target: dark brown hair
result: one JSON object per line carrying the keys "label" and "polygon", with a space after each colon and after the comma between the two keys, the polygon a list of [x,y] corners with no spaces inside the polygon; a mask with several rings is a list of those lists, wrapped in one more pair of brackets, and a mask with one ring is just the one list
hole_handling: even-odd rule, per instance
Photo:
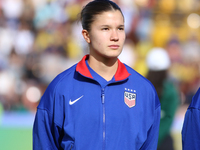
{"label": "dark brown hair", "polygon": [[147,75],[147,79],[151,81],[151,82],[154,86],[156,90],[159,97],[161,97],[163,90],[163,86],[164,82],[167,77],[167,70],[155,71],[150,70]]}
{"label": "dark brown hair", "polygon": [[103,12],[105,12],[113,10],[119,10],[121,13],[123,17],[123,14],[119,6],[115,3],[109,0],[96,0],[89,2],[82,10],[80,15],[82,16],[80,16],[82,27],[82,28],[88,31],[90,31],[90,28],[92,23],[95,19],[95,16],[102,13]]}

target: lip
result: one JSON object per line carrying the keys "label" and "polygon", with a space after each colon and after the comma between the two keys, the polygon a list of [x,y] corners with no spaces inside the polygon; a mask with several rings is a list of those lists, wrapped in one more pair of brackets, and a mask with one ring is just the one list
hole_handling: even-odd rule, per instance
{"label": "lip", "polygon": [[114,49],[118,49],[119,47],[119,45],[109,45],[110,48]]}

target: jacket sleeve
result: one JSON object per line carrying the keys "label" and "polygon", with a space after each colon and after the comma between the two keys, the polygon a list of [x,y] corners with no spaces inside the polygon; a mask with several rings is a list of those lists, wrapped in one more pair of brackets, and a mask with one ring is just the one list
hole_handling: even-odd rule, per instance
{"label": "jacket sleeve", "polygon": [[40,101],[39,105],[38,105],[36,114],[33,127],[33,150],[55,150],[60,149],[60,145],[63,135],[62,129],[63,119],[63,106],[64,106],[62,97],[58,92],[55,87],[56,87],[54,83],[51,83],[46,90]]}
{"label": "jacket sleeve", "polygon": [[52,115],[48,114],[48,111],[40,109],[38,109],[36,114],[33,129],[33,150],[55,150],[59,149],[60,133],[60,127],[58,126],[54,123],[52,123]]}
{"label": "jacket sleeve", "polygon": [[[158,96],[156,92],[154,92],[153,97],[152,96],[154,102],[153,105],[148,106],[153,108],[151,108],[152,110],[152,115],[148,117],[151,117],[152,118],[152,122],[150,127],[148,131],[147,130],[147,135],[146,140],[143,145],[140,149],[141,150],[156,150],[157,148],[159,133],[159,129],[161,113],[161,106]],[[148,109],[150,109],[149,107]]]}
{"label": "jacket sleeve", "polygon": [[199,109],[188,109],[185,115],[184,124],[183,123],[182,134],[182,146],[183,150],[189,150],[187,149],[195,150],[200,149],[200,113]]}
{"label": "jacket sleeve", "polygon": [[154,116],[154,121],[152,125],[147,134],[147,138],[144,144],[141,149],[142,150],[155,150],[157,149],[158,139],[159,131],[160,117],[161,109],[160,105],[156,108]]}

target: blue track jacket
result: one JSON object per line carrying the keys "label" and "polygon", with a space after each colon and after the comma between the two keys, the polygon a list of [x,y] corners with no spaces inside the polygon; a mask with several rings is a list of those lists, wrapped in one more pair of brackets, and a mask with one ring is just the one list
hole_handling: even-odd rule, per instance
{"label": "blue track jacket", "polygon": [[157,148],[158,137],[160,117],[160,103],[153,85],[145,78],[126,65],[122,63],[118,60],[118,69],[112,80],[103,85],[96,81],[87,66],[86,61],[89,56],[86,54],[81,61],[57,76],[50,84],[42,97],[39,106],[38,104],[33,130],[33,150],[156,150]]}
{"label": "blue track jacket", "polygon": [[182,146],[183,150],[200,150],[200,87],[194,96],[193,95],[192,101],[186,112],[183,126],[182,131]]}

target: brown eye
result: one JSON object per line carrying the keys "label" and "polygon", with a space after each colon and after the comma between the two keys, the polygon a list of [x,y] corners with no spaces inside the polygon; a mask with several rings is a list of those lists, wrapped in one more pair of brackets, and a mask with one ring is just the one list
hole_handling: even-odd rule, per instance
{"label": "brown eye", "polygon": [[106,30],[105,31],[110,29],[108,28],[102,28],[102,30]]}

